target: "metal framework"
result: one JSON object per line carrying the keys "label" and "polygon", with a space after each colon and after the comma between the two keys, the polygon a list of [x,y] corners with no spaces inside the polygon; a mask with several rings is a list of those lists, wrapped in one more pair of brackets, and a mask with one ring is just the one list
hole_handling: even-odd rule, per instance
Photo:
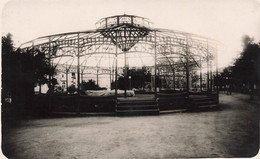
{"label": "metal framework", "polygon": [[[217,55],[218,42],[212,39],[189,33],[173,30],[162,29],[153,27],[153,23],[146,18],[132,15],[118,15],[100,19],[96,24],[97,29],[91,30],[58,34],[41,37],[25,43],[20,46],[21,49],[38,49],[45,53],[47,58],[54,63],[64,63],[68,64],[70,60],[76,62],[77,70],[77,85],[78,91],[80,91],[82,81],[80,76],[88,66],[105,67],[109,69],[111,74],[111,70],[115,70],[114,78],[116,86],[115,95],[117,96],[118,63],[119,59],[124,61],[124,67],[128,67],[127,60],[132,53],[141,58],[148,56],[154,60],[153,67],[153,77],[160,77],[162,84],[160,89],[180,89],[184,90],[188,93],[192,91],[201,91],[211,92],[215,90],[213,84],[213,76],[218,74]],[[156,96],[157,90],[156,78],[153,78],[153,89]],[[68,73],[70,67],[68,65],[66,72]],[[53,77],[49,76],[50,80]]]}

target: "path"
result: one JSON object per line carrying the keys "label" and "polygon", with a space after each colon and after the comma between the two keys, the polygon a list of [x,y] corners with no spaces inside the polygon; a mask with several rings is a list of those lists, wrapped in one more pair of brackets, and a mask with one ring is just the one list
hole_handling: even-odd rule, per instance
{"label": "path", "polygon": [[127,159],[138,158],[165,158],[188,157],[239,157],[254,156],[259,148],[259,134],[258,130],[259,124],[259,103],[255,102],[250,102],[248,96],[237,94],[233,94],[232,96],[220,95],[220,102],[223,110],[216,110],[196,112],[188,112],[167,114],[156,116],[118,117],[111,116],[95,117],[83,117],[44,119],[38,119],[23,121],[20,124],[5,131],[3,141],[5,154],[11,158],[18,158],[22,159],[31,158],[71,158],[88,158],[92,159],[97,158],[105,158],[112,159],[123,158]]}

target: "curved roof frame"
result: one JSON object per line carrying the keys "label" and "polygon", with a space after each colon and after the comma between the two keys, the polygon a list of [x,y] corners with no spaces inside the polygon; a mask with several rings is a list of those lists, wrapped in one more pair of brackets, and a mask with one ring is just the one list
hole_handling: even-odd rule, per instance
{"label": "curved roof frame", "polygon": [[[104,54],[115,56],[118,45],[114,42],[120,38],[123,39],[124,31],[122,30],[118,30],[119,27],[131,27],[135,19],[143,21],[148,24],[152,23],[147,18],[131,15],[118,15],[116,16],[106,17],[97,22],[96,24],[103,23],[98,29],[74,32],[63,33],[45,36],[26,42],[19,47],[22,49],[29,49],[36,48],[44,52],[49,59],[53,59],[63,57],[68,57],[75,58],[77,55],[79,59],[85,56],[102,55],[98,62],[102,59]],[[138,28],[147,29],[148,35],[138,37],[138,39],[130,41],[125,40],[123,43],[131,45],[131,42],[136,42],[130,50],[126,51],[117,52],[118,55],[125,54],[129,54],[137,52],[142,53],[147,53],[154,57],[155,49],[156,48],[158,59],[162,58],[166,58],[166,61],[171,61],[173,66],[176,63],[181,63],[185,67],[185,60],[182,60],[188,58],[191,63],[195,63],[197,67],[201,67],[201,61],[205,62],[206,61],[216,59],[217,53],[217,46],[222,43],[215,40],[198,35],[190,33],[173,30],[157,28],[153,28],[148,25],[140,25],[135,24],[134,28]],[[109,32],[107,31],[113,32],[114,40],[108,37],[104,36],[103,32]],[[117,21],[117,25],[106,25],[109,19]],[[120,21],[121,17],[126,17],[130,18],[130,21]],[[130,28],[129,32],[132,32]]]}

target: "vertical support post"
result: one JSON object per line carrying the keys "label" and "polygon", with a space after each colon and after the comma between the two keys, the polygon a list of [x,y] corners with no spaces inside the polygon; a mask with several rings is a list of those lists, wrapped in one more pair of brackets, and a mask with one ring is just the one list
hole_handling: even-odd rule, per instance
{"label": "vertical support post", "polygon": [[189,51],[188,40],[188,36],[186,36],[186,90],[188,97],[189,95],[189,91],[190,87],[189,86],[190,83],[189,80],[190,82],[189,73],[190,75],[189,70]]}
{"label": "vertical support post", "polygon": [[111,83],[111,75],[112,65],[110,63],[110,54],[108,54],[109,56],[109,84],[110,90],[112,90]]}
{"label": "vertical support post", "polygon": [[52,72],[51,63],[51,39],[49,36],[49,47],[48,54],[49,58],[48,56],[49,64],[49,78],[48,76],[49,80],[48,83],[49,89],[48,98],[49,96],[48,101],[48,110],[50,114],[52,110],[51,111],[52,105],[52,92],[51,77],[51,72],[52,74],[51,70]]}
{"label": "vertical support post", "polygon": [[115,97],[117,100],[117,90],[118,84],[117,77],[118,65],[117,67],[118,63],[118,56],[117,58],[118,53],[117,40],[117,30],[116,33],[116,39],[115,37],[116,41],[116,46],[115,44],[116,50],[115,58],[116,62],[115,75]]}
{"label": "vertical support post", "polygon": [[81,72],[81,85],[83,83],[84,71],[83,69]]}
{"label": "vertical support post", "polygon": [[[215,57],[216,61],[215,60],[216,63],[216,77],[218,77],[218,49],[216,45],[216,59]],[[218,90],[218,85],[217,87],[217,92]]]}
{"label": "vertical support post", "polygon": [[109,72],[110,74],[110,90],[112,90],[111,81],[112,83],[111,76],[111,67]]}
{"label": "vertical support post", "polygon": [[157,92],[156,77],[157,63],[157,43],[156,38],[157,34],[156,36],[156,31],[154,31],[154,41],[155,45],[154,43],[155,47],[155,53],[154,57],[155,55],[154,60],[154,81],[155,95],[154,93],[155,96],[155,100],[157,97]]}
{"label": "vertical support post", "polygon": [[99,85],[99,68],[97,68],[97,85]]}
{"label": "vertical support post", "polygon": [[124,57],[125,55],[124,60],[125,62],[124,67],[124,71],[125,75],[124,80],[124,96],[126,99],[127,93],[127,72],[126,59],[126,51],[124,51]]}
{"label": "vertical support post", "polygon": [[[124,57],[125,55],[124,60],[125,64],[124,62],[125,72],[124,87],[125,91],[124,89],[124,96],[126,99],[127,93],[127,83],[128,73],[126,61],[127,61],[126,55],[126,51],[124,51]],[[126,28],[124,28],[124,37],[126,40]]]}
{"label": "vertical support post", "polygon": [[114,61],[113,63],[112,68],[112,72],[111,79],[112,77],[112,82],[114,82],[115,78],[115,70]]}
{"label": "vertical support post", "polygon": [[68,73],[69,71],[67,67],[67,61],[66,64],[66,93],[68,93]]}
{"label": "vertical support post", "polygon": [[159,87],[159,91],[161,91],[161,87],[162,87],[161,83],[161,79],[160,75],[161,77],[160,71],[160,67],[156,68],[158,69],[158,81]]}
{"label": "vertical support post", "polygon": [[[54,69],[54,61],[53,60],[51,60],[51,68],[53,68]],[[53,75],[54,75],[52,72],[51,79],[53,80]],[[54,88],[54,85],[52,85],[52,88]],[[54,70],[53,71],[54,72]],[[52,89],[53,90],[53,89]]]}
{"label": "vertical support post", "polygon": [[202,64],[201,55],[201,51],[200,53],[200,92],[202,92]]}
{"label": "vertical support post", "polygon": [[49,93],[53,92],[52,91],[51,86],[52,88],[51,83],[51,68],[52,70],[51,65],[51,40],[49,36],[49,49],[48,53],[49,67],[49,74],[48,78],[49,78],[48,84],[49,88]]}
{"label": "vertical support post", "polygon": [[78,41],[77,50],[77,82],[78,86],[77,91],[78,89],[78,95],[80,92],[80,55],[79,40],[79,32],[77,36],[78,40],[76,41]]}
{"label": "vertical support post", "polygon": [[[34,42],[32,42],[32,51],[31,49],[32,53],[32,56],[35,57],[34,50],[35,50],[34,46]],[[32,69],[34,69],[35,65],[33,60],[32,63]],[[32,89],[33,94],[35,94],[35,90],[33,86]],[[41,85],[39,80],[39,95],[40,93],[40,85]]]}
{"label": "vertical support post", "polygon": [[207,41],[207,91],[209,94],[209,57],[208,44],[208,39]]}
{"label": "vertical support post", "polygon": [[131,76],[129,76],[129,90],[131,90]]}
{"label": "vertical support post", "polygon": [[173,90],[175,90],[175,69],[172,70],[173,74]]}
{"label": "vertical support post", "polygon": [[166,75],[164,74],[163,87],[163,88],[167,88]]}
{"label": "vertical support post", "polygon": [[217,84],[218,82],[217,89],[216,87],[217,91],[217,103],[219,103],[219,83],[218,70],[218,48],[216,44],[216,59],[215,57],[216,61],[216,77],[218,81]]}
{"label": "vertical support post", "polygon": [[153,86],[153,82],[152,73],[150,77],[151,85],[151,90]]}
{"label": "vertical support post", "polygon": [[210,91],[212,94],[212,87],[213,83],[212,76],[212,61],[210,61]]}
{"label": "vertical support post", "polygon": [[81,87],[80,84],[80,47],[79,49],[80,45],[79,38],[79,32],[77,35],[77,89],[78,95],[76,107],[76,113],[79,114],[80,114],[80,92],[81,88],[79,87]]}
{"label": "vertical support post", "polygon": [[[172,74],[173,86],[173,90],[175,90],[175,70],[174,61],[172,67],[171,65]],[[172,47],[170,47],[170,52],[173,53],[174,53],[174,49],[173,51]],[[167,39],[167,41],[168,41],[168,40]]]}

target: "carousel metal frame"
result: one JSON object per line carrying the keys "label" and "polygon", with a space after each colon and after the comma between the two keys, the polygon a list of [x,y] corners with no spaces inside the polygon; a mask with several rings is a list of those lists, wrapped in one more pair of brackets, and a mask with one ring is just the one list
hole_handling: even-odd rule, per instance
{"label": "carousel metal frame", "polygon": [[[214,90],[213,81],[213,74],[217,75],[218,73],[217,59],[218,45],[219,43],[215,40],[190,33],[167,29],[153,28],[153,23],[146,18],[133,15],[126,15],[124,14],[103,18],[96,23],[97,29],[91,30],[50,35],[38,38],[25,43],[20,46],[20,48],[25,50],[32,49],[38,49],[45,53],[46,56],[50,62],[57,58],[70,57],[73,59],[77,59],[77,88],[79,93],[81,86],[81,80],[80,74],[84,72],[85,66],[87,65],[86,58],[97,55],[108,55],[114,58],[115,62],[115,66],[112,67],[115,69],[115,97],[117,97],[118,61],[118,55],[125,55],[125,67],[127,67],[126,58],[127,54],[136,53],[143,53],[148,54],[153,57],[154,61],[153,77],[162,76],[172,78],[171,89],[175,89],[176,84],[175,83],[177,78],[182,78],[182,81],[185,86],[185,90],[188,94],[191,90],[191,71],[199,71],[199,91],[202,92],[203,90],[210,93]],[[156,78],[153,78],[154,86],[153,90],[156,98],[157,90]],[[206,76],[206,89],[203,89],[203,69]],[[53,78],[49,75],[49,81]]]}

